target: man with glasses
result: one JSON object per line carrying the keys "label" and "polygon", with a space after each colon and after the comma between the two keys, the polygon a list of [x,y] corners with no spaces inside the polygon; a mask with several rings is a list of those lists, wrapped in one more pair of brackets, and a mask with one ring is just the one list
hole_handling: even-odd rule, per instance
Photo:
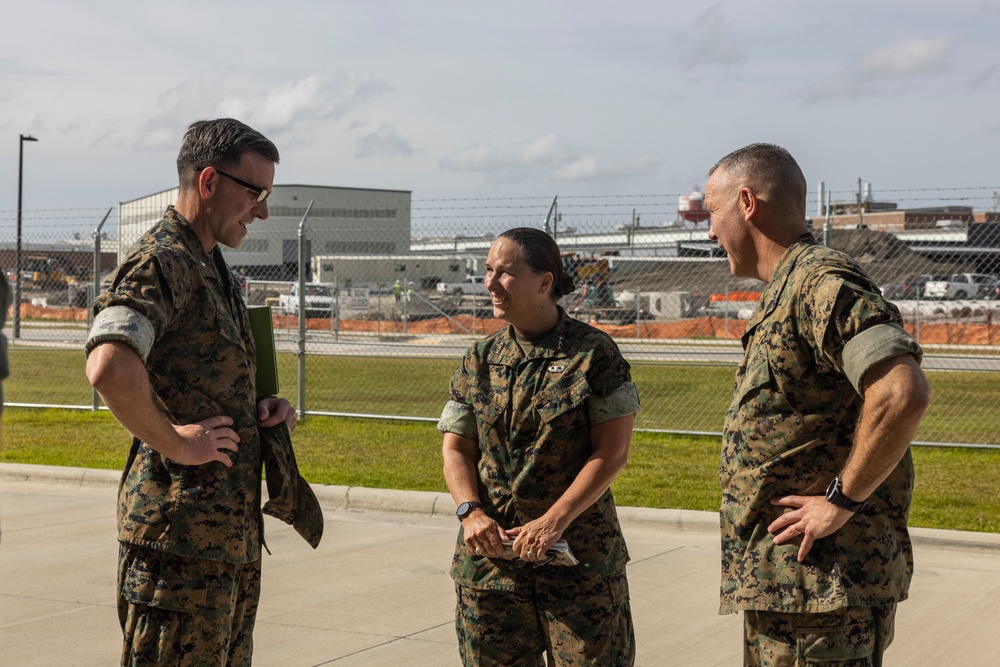
{"label": "man with glasses", "polygon": [[255,350],[246,307],[218,245],[238,247],[255,219],[268,219],[267,202],[279,156],[275,145],[259,133],[233,118],[191,123],[178,156],[179,196],[160,222],[138,240],[116,272],[109,291],[96,299],[94,324],[86,344],[88,377],[116,418],[134,437],[120,486],[118,509],[119,542],[118,610],[124,638],[122,664],[251,665],[252,636],[259,597],[262,535],[261,486],[262,447],[258,429],[284,423],[294,429],[295,413],[288,400],[257,396],[255,385]]}

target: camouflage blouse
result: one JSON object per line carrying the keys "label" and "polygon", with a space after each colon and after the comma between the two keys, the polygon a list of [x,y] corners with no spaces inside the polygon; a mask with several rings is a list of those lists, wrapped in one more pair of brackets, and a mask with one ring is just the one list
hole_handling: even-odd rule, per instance
{"label": "camouflage blouse", "polygon": [[746,609],[817,613],[854,605],[881,605],[906,598],[913,565],[907,522],[913,486],[913,468],[909,451],[869,500],[870,508],[853,516],[846,525],[832,535],[817,541],[803,563],[796,560],[800,539],[776,546],[766,527],[786,509],[770,505],[771,498],[788,494],[821,495],[846,462],[862,404],[859,388],[864,371],[880,361],[910,352],[920,359],[920,346],[901,328],[901,317],[895,306],[883,300],[877,287],[850,257],[817,244],[806,234],[786,251],[764,291],[743,336],[744,358],[737,372],[732,403],[726,416],[720,466],[721,488],[722,580],[720,614]]}
{"label": "camouflage blouse", "polygon": [[171,208],[160,222],[138,240],[114,276],[111,287],[95,301],[95,322],[87,343],[87,352],[104,340],[119,340],[131,345],[145,361],[155,400],[171,423],[190,424],[218,414],[231,416],[240,441],[230,469],[217,462],[200,466],[178,465],[135,439],[119,490],[119,540],[191,557],[235,563],[252,562],[260,557],[262,524],[260,488],[262,459],[256,412],[255,351],[246,308],[218,247],[207,254],[189,223]]}
{"label": "camouflage blouse", "polygon": [[[480,453],[478,461],[479,497],[487,514],[505,528],[515,527],[542,516],[572,483],[591,454],[590,424],[638,412],[639,405],[629,366],[610,337],[595,328],[567,317],[560,307],[560,323],[541,340],[523,350],[510,326],[474,344],[452,377],[450,396],[438,427],[478,442]],[[468,552],[460,529],[451,574],[458,584],[471,588],[513,590],[521,577],[531,576],[555,582],[583,577],[606,577],[623,574],[628,556],[610,489],[571,523],[563,535],[581,563],[573,567],[542,566],[526,573],[520,561],[495,560]]]}

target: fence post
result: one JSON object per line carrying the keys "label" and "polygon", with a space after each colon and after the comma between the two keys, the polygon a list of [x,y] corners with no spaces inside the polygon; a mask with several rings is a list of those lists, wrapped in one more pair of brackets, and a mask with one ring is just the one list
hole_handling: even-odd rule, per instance
{"label": "fence post", "polygon": [[407,323],[409,311],[409,303],[412,291],[409,285],[405,271],[403,275],[402,296],[402,332],[405,336],[407,332]]}
{"label": "fence post", "polygon": [[831,218],[832,214],[831,207],[831,193],[827,190],[826,197],[826,213],[823,225],[823,239],[822,244],[828,248],[830,245],[830,239],[829,239],[831,227]]}
{"label": "fence post", "polygon": [[729,319],[729,309],[730,303],[729,294],[729,290],[728,285],[725,289],[725,296],[724,319],[724,336],[728,341],[729,337],[729,331],[728,327]]}
{"label": "fence post", "polygon": [[297,354],[298,360],[298,385],[297,389],[298,417],[302,421],[305,417],[306,405],[305,380],[306,327],[305,295],[306,283],[305,277],[306,251],[305,226],[314,201],[311,200],[308,205],[298,227],[298,350]]}
{"label": "fence post", "polygon": [[[93,297],[95,300],[100,293],[101,271],[101,231],[105,223],[113,210],[111,206],[93,233],[94,243],[93,270]],[[99,396],[97,390],[92,387],[92,400],[91,405],[93,411],[99,409]],[[92,323],[93,313],[92,302],[90,307],[88,307],[88,331]]]}
{"label": "fence post", "polygon": [[636,338],[638,341],[641,337],[641,327],[640,323],[641,317],[640,301],[641,297],[641,290],[637,287],[635,295],[635,305],[636,313],[635,317],[636,327]]}

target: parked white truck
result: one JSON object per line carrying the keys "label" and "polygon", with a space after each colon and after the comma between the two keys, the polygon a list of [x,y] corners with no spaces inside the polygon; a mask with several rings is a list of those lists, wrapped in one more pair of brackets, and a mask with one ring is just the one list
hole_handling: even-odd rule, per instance
{"label": "parked white truck", "polygon": [[[304,296],[306,317],[331,317],[335,301],[331,283],[306,283]],[[292,283],[288,293],[280,294],[278,298],[278,308],[280,312],[293,315],[298,314],[299,304],[299,298],[298,283]]]}
{"label": "parked white truck", "polygon": [[925,284],[923,296],[928,299],[995,299],[1000,293],[1000,280],[991,275],[974,273],[960,273],[951,275],[947,280],[930,281]]}
{"label": "parked white truck", "polygon": [[483,276],[470,276],[465,282],[439,282],[436,287],[437,291],[444,294],[463,295],[488,295],[489,293],[485,285]]}

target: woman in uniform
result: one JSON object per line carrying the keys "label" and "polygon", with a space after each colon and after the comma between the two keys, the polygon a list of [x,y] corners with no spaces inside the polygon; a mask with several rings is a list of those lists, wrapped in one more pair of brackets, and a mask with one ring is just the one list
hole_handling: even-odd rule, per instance
{"label": "woman in uniform", "polygon": [[[626,462],[639,401],[627,364],[609,335],[567,316],[557,300],[574,290],[573,278],[564,271],[558,246],[548,234],[530,227],[506,230],[494,242],[487,257],[485,283],[491,296],[495,316],[509,325],[471,346],[452,378],[449,397],[440,420],[445,478],[461,523],[452,569],[457,591],[456,627],[463,664],[480,666],[544,665],[543,652],[551,665],[634,665],[634,637],[625,570],[628,554],[609,487]],[[553,559],[553,547],[563,540],[578,562],[575,566]]]}

